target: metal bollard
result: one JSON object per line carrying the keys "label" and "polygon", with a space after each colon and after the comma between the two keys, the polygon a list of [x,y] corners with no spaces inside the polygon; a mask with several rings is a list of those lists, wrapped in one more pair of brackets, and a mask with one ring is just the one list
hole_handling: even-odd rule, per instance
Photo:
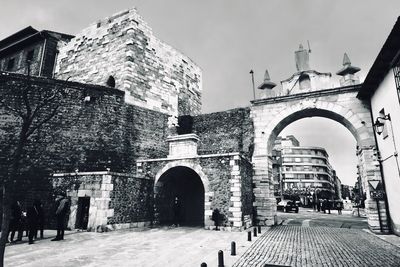
{"label": "metal bollard", "polygon": [[257,229],[255,226],[253,229],[254,237],[257,237]]}
{"label": "metal bollard", "polygon": [[251,241],[251,231],[249,231],[248,234],[248,241]]}
{"label": "metal bollard", "polygon": [[258,225],[258,233],[261,234],[261,227],[262,226]]}
{"label": "metal bollard", "polygon": [[221,249],[218,253],[218,267],[224,267],[223,251]]}
{"label": "metal bollard", "polygon": [[201,263],[200,267],[207,267],[207,265],[204,261],[203,263]]}
{"label": "metal bollard", "polygon": [[236,244],[233,240],[231,243],[231,256],[235,256],[236,254]]}

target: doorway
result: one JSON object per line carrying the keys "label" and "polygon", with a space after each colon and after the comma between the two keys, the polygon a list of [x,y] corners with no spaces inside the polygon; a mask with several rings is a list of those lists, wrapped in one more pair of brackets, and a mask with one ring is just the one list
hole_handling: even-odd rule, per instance
{"label": "doorway", "polygon": [[88,223],[89,219],[90,197],[79,197],[78,200],[77,214],[76,219],[76,223],[75,228],[78,229],[87,230]]}

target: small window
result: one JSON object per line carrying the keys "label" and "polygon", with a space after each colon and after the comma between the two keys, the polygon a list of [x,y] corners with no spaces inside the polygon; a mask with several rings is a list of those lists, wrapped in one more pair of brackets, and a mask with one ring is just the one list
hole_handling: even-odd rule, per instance
{"label": "small window", "polygon": [[9,71],[13,69],[15,65],[15,58],[10,58],[8,61],[7,67],[7,71]]}
{"label": "small window", "polygon": [[32,61],[34,56],[34,49],[33,49],[29,51],[28,52],[26,56],[26,61]]}
{"label": "small window", "polygon": [[110,87],[115,88],[115,80],[113,76],[109,76],[108,81],[107,79],[106,85]]}

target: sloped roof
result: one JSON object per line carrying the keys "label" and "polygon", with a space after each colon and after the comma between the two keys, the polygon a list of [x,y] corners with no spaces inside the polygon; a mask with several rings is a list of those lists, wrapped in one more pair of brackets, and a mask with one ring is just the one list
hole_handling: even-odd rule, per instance
{"label": "sloped roof", "polygon": [[20,49],[23,46],[49,37],[57,39],[71,39],[75,36],[71,35],[52,31],[45,30],[39,31],[35,29],[31,26],[29,26],[21,30],[0,41],[0,56],[9,52]]}
{"label": "sloped roof", "polygon": [[370,98],[376,90],[386,75],[389,70],[399,61],[400,51],[400,18],[399,16],[394,26],[385,42],[373,64],[367,75],[357,96],[359,98],[365,99],[366,98]]}

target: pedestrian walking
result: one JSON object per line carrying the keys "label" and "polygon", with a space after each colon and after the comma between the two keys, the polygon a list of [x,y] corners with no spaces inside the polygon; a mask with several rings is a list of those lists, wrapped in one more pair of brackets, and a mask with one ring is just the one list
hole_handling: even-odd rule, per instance
{"label": "pedestrian walking", "polygon": [[57,231],[57,236],[53,239],[50,241],[56,241],[63,240],[64,238],[65,225],[66,217],[68,213],[69,209],[69,201],[65,194],[66,193],[61,192],[60,194],[59,192],[56,201],[57,205],[55,206],[57,207],[56,211]]}
{"label": "pedestrian walking", "polygon": [[39,214],[38,211],[34,205],[33,203],[28,209],[27,212],[27,220],[26,218],[28,233],[29,244],[33,244],[34,242],[34,237],[37,231],[38,219]]}
{"label": "pedestrian walking", "polygon": [[327,205],[328,213],[331,214],[331,200],[327,200]]}
{"label": "pedestrian walking", "polygon": [[341,215],[342,213],[343,205],[341,201],[340,200],[337,204],[337,206],[338,214]]}
{"label": "pedestrian walking", "polygon": [[40,238],[43,239],[44,237],[44,220],[45,218],[42,204],[40,200],[36,199],[33,204],[38,213],[37,224],[37,229],[35,233],[35,239],[39,238],[38,237],[38,232],[40,232]]}
{"label": "pedestrian walking", "polygon": [[219,209],[217,208],[213,210],[212,217],[211,219],[214,221],[215,226],[215,230],[218,231],[219,231],[219,228],[218,228],[221,215]]}

